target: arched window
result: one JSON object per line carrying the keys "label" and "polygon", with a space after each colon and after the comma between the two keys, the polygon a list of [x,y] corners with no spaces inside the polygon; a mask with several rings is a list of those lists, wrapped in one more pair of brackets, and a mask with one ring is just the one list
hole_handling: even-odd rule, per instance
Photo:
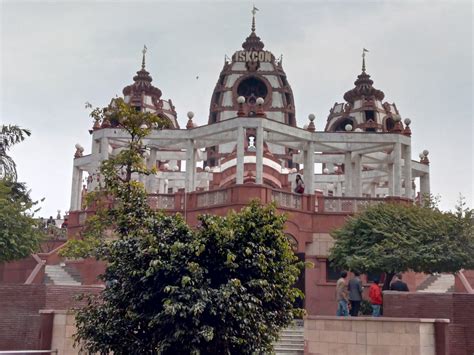
{"label": "arched window", "polygon": [[333,131],[336,132],[344,132],[346,131],[345,127],[349,124],[353,126],[354,128],[354,123],[352,119],[350,118],[347,118],[340,120],[336,125]]}
{"label": "arched window", "polygon": [[256,98],[261,97],[265,99],[268,93],[267,87],[263,81],[255,77],[251,77],[242,81],[237,88],[237,92],[238,96],[244,96],[246,99],[246,103],[248,100],[252,96]]}

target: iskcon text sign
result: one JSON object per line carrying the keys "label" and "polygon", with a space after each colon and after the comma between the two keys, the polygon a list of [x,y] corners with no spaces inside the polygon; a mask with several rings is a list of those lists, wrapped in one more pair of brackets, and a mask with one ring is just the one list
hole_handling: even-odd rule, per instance
{"label": "iskcon text sign", "polygon": [[271,62],[272,60],[272,56],[271,52],[267,51],[247,51],[241,50],[243,51],[237,51],[233,56],[233,61],[236,62]]}

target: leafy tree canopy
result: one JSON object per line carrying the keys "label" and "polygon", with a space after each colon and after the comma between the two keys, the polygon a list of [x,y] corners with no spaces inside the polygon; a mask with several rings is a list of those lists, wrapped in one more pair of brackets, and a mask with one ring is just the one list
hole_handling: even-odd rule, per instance
{"label": "leafy tree canopy", "polygon": [[14,145],[22,141],[31,134],[29,130],[13,125],[2,125],[0,131],[0,262],[6,262],[23,258],[38,250],[40,241],[42,235],[38,229],[34,219],[32,209],[37,204],[30,199],[29,192],[25,184],[16,182],[17,176],[16,165],[12,158],[7,155],[7,151]]}
{"label": "leafy tree canopy", "polygon": [[[296,312],[292,304],[302,293],[293,287],[303,266],[293,254],[283,230],[285,217],[277,214],[274,206],[261,207],[256,201],[241,211],[224,217],[205,215],[200,217],[200,225],[192,230],[180,215],[166,216],[151,209],[148,204],[146,192],[142,184],[132,179],[137,173],[143,174],[150,173],[143,164],[143,139],[149,132],[149,126],[140,119],[126,121],[120,113],[115,119],[131,134],[129,146],[103,164],[101,169],[105,184],[104,189],[96,194],[96,203],[103,202],[103,207],[86,228],[86,235],[91,236],[84,249],[106,261],[108,266],[103,277],[107,287],[100,295],[88,297],[86,306],[76,312],[77,333],[74,339],[87,352],[123,354],[243,354],[255,352],[272,353],[271,343],[276,339],[279,330],[291,322]],[[107,240],[102,236],[106,228],[113,228],[114,240]]]}
{"label": "leafy tree canopy", "polygon": [[369,207],[361,213],[349,219],[343,227],[332,233],[336,243],[331,250],[330,259],[335,267],[366,272],[385,272],[389,274],[389,279],[395,272],[404,272],[409,270],[428,273],[439,272],[456,272],[462,268],[474,268],[474,243],[472,219],[472,210],[461,203],[455,212],[442,212],[435,208],[422,206],[390,203],[384,203]]}
{"label": "leafy tree canopy", "polygon": [[42,238],[42,234],[39,229],[31,211],[36,203],[31,200],[24,184],[19,183],[6,180],[0,180],[0,262],[6,262],[26,257],[38,250],[40,241]]}
{"label": "leafy tree canopy", "polygon": [[16,166],[14,160],[6,152],[15,144],[19,143],[24,140],[26,136],[30,136],[31,132],[27,129],[23,129],[15,125],[2,125],[0,131],[0,179],[7,179],[13,181],[17,181],[17,173]]}

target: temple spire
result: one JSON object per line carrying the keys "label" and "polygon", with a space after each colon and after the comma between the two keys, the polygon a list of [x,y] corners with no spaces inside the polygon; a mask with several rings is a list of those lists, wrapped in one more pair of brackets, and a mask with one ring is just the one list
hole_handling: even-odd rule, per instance
{"label": "temple spire", "polygon": [[255,16],[257,11],[259,11],[259,9],[254,6],[256,5],[253,5],[253,8],[251,12],[252,12],[252,25],[251,30],[254,34],[256,29],[255,22]]}
{"label": "temple spire", "polygon": [[362,60],[362,72],[366,73],[364,72],[366,72],[365,57],[365,53],[370,51],[368,50],[364,48],[363,47]]}
{"label": "temple spire", "polygon": [[145,67],[145,55],[147,51],[147,48],[145,44],[142,51],[142,68],[144,71]]}

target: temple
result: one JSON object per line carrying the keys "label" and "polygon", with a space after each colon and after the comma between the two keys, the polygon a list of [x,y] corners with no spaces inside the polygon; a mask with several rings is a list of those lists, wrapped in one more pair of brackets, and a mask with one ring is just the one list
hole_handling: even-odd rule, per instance
{"label": "temple", "polygon": [[[256,32],[254,13],[250,34],[231,58],[225,61],[211,97],[208,125],[196,126],[192,112],[188,112],[184,130],[179,128],[176,112],[172,102],[161,99],[161,90],[153,86],[150,75],[145,69],[145,51],[141,69],[134,78],[134,83],[123,90],[124,100],[138,109],[171,119],[172,129],[154,130],[145,140],[146,149],[145,160],[148,167],[157,167],[157,174],[134,177],[145,184],[151,207],[171,213],[182,213],[190,225],[196,225],[199,213],[225,214],[231,210],[239,209],[256,197],[264,203],[275,202],[279,210],[289,214],[286,231],[296,254],[302,259],[314,262],[315,268],[306,270],[297,285],[306,293],[305,306],[309,314],[333,314],[333,286],[334,272],[327,261],[328,251],[332,245],[331,230],[343,224],[345,218],[370,204],[396,200],[413,200],[430,193],[428,151],[423,151],[417,160],[412,159],[410,119],[402,117],[396,105],[387,101],[383,92],[375,88],[366,68],[366,50],[363,51],[362,68],[352,89],[343,94],[344,102],[334,104],[326,121],[324,131],[315,131],[315,117],[312,113],[303,127],[297,125],[293,93],[282,64],[265,46]],[[86,154],[80,145],[76,146],[68,230],[69,236],[73,237],[80,230],[89,211],[83,209],[82,196],[97,188],[101,179],[98,169],[102,161],[119,151],[128,139],[127,133],[106,121],[93,126],[91,154]],[[295,193],[297,173],[302,176],[305,187],[304,193]],[[417,288],[413,278],[412,288]],[[322,118],[318,126],[324,126]]]}

